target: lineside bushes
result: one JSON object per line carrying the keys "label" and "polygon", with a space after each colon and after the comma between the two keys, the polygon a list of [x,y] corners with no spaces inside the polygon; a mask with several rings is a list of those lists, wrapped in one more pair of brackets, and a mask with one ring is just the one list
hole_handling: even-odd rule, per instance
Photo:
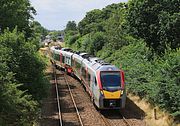
{"label": "lineside bushes", "polygon": [[0,125],[21,125],[32,126],[35,121],[37,120],[39,112],[40,102],[43,97],[47,96],[48,82],[44,75],[45,64],[40,56],[37,52],[37,47],[33,44],[35,40],[26,41],[24,34],[19,32],[18,33],[16,28],[12,33],[8,30],[5,30],[3,34],[0,35],[0,83],[1,81],[0,88]]}

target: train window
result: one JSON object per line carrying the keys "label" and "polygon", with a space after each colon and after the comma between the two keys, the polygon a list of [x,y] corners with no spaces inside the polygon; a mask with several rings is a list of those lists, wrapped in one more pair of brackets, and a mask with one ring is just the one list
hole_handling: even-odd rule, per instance
{"label": "train window", "polygon": [[84,67],[82,69],[82,75],[85,80],[86,78],[86,71]]}
{"label": "train window", "polygon": [[101,75],[101,80],[103,87],[120,87],[121,81],[120,82],[121,77],[120,79],[120,73],[118,72],[102,72]]}
{"label": "train window", "polygon": [[88,81],[88,83],[90,87],[91,77],[91,76],[88,72],[88,79],[87,77]]}
{"label": "train window", "polygon": [[55,54],[55,60],[59,61],[60,59],[60,58],[59,54]]}
{"label": "train window", "polygon": [[71,56],[72,62],[72,66],[75,66],[75,61]]}
{"label": "train window", "polygon": [[95,86],[97,86],[97,81],[95,76],[94,79]]}
{"label": "train window", "polygon": [[79,69],[81,68],[81,64],[77,62],[76,63],[76,68]]}
{"label": "train window", "polygon": [[70,57],[66,57],[66,62],[69,66],[70,64]]}
{"label": "train window", "polygon": [[62,56],[62,63],[64,63],[65,56]]}

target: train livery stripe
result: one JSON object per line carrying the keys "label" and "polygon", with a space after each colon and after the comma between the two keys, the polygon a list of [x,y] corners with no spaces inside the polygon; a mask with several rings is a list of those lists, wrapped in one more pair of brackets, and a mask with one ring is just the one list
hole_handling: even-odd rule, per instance
{"label": "train livery stripe", "polygon": [[100,71],[97,71],[97,82],[99,86],[100,90],[102,90],[102,85],[100,77]]}
{"label": "train livery stripe", "polygon": [[62,63],[62,56],[63,56],[61,52],[60,53],[60,63]]}
{"label": "train livery stripe", "polygon": [[121,78],[121,85],[122,89],[124,89],[125,81],[124,75],[124,71],[121,70],[120,72]]}
{"label": "train livery stripe", "polygon": [[105,99],[119,99],[121,95],[121,91],[110,92],[105,90],[103,90],[103,92]]}

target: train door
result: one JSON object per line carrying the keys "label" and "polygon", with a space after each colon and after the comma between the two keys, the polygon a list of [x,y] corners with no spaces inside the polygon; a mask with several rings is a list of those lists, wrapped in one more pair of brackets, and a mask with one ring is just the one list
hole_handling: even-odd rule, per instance
{"label": "train door", "polygon": [[99,107],[99,96],[100,98],[99,87],[97,81],[96,76],[93,76],[93,80],[92,89],[91,87],[92,91],[92,93],[93,95],[92,94],[94,104]]}

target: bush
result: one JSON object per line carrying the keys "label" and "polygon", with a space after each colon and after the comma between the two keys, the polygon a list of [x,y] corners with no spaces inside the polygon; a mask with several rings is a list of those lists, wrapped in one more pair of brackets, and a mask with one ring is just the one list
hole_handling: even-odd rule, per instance
{"label": "bush", "polygon": [[23,33],[19,33],[16,29],[12,32],[7,30],[2,34],[0,36],[0,83],[1,81],[0,90],[0,108],[1,106],[0,113],[1,113],[0,120],[0,124],[5,125],[33,125],[33,123],[37,118],[40,100],[47,95],[48,82],[44,76],[45,62],[44,64],[43,60],[37,52],[37,47],[30,41],[26,41]]}
{"label": "bush", "polygon": [[71,44],[75,43],[75,41],[81,36],[79,34],[75,34],[77,35],[72,35],[74,36],[70,37],[68,41],[67,40],[68,45],[73,45]]}

